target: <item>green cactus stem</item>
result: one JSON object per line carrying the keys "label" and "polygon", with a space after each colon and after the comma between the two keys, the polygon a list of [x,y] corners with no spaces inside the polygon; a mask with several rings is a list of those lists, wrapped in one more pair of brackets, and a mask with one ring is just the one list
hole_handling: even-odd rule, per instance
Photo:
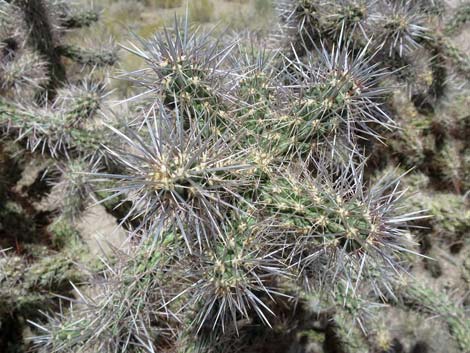
{"label": "green cactus stem", "polygon": [[70,29],[74,29],[79,28],[88,27],[99,20],[99,13],[94,10],[84,10],[80,11],[77,11],[67,16],[61,23],[63,27]]}
{"label": "green cactus stem", "polygon": [[117,55],[113,50],[97,52],[90,50],[71,45],[64,45],[59,46],[56,48],[59,54],[76,62],[83,65],[94,66],[111,66],[115,64],[118,60]]}

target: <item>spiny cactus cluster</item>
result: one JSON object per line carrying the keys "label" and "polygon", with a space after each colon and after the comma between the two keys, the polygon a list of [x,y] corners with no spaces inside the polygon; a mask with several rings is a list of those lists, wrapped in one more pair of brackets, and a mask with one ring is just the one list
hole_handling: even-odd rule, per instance
{"label": "spiny cactus cluster", "polygon": [[[105,96],[104,85],[94,73],[104,64],[113,64],[117,59],[115,49],[110,48],[106,62],[101,61],[100,56],[91,56],[92,51],[86,50],[90,55],[87,62],[72,63],[64,52],[64,46],[76,52],[84,50],[64,43],[68,33],[74,29],[93,25],[99,18],[99,13],[94,10],[83,10],[66,1],[1,0],[0,5],[0,127],[2,132],[1,155],[1,189],[0,214],[1,234],[2,262],[0,274],[1,291],[0,308],[0,323],[1,329],[0,352],[20,352],[24,347],[22,332],[28,319],[40,318],[38,310],[54,303],[54,294],[65,294],[71,290],[70,281],[79,282],[84,280],[83,272],[78,270],[77,261],[87,255],[78,239],[77,232],[67,221],[76,218],[90,202],[90,196],[85,181],[77,171],[89,170],[89,161],[99,161],[102,134],[106,133],[96,119]],[[22,178],[22,169],[29,160],[42,160],[43,169],[48,167],[53,180],[46,179],[57,185],[64,197],[54,205],[62,211],[52,221],[52,212],[34,203],[49,186],[40,186],[41,180],[27,187],[16,188],[15,184]]]}
{"label": "spiny cactus cluster", "polygon": [[[139,39],[124,48],[144,61],[144,67],[124,76],[135,86],[136,94],[124,100],[131,107],[112,114],[105,105],[107,93],[103,84],[92,78],[69,83],[61,56],[92,66],[114,63],[114,54],[91,53],[56,42],[62,28],[87,26],[97,19],[93,12],[72,12],[64,3],[20,0],[0,3],[0,20],[5,23],[1,75],[6,77],[0,98],[0,124],[5,134],[31,153],[40,153],[55,161],[59,175],[52,183],[64,193],[60,214],[62,222],[71,222],[80,216],[92,198],[121,214],[120,223],[129,233],[125,246],[104,257],[88,284],[72,284],[76,296],[59,309],[29,321],[34,332],[34,348],[41,352],[223,352],[283,351],[275,346],[280,335],[293,346],[298,332],[311,330],[312,316],[325,317],[324,331],[340,352],[390,351],[393,345],[376,314],[386,302],[418,306],[446,317],[451,333],[462,351],[469,351],[467,316],[453,313],[458,307],[415,285],[404,285],[419,249],[412,230],[427,222],[428,216],[410,200],[406,189],[401,186],[404,172],[372,172],[368,158],[377,165],[376,155],[401,124],[393,105],[394,84],[409,89],[412,108],[422,112],[437,109],[449,61],[462,73],[462,62],[449,55],[450,44],[445,36],[432,30],[433,21],[439,20],[438,4],[426,1],[357,1],[289,0],[277,1],[284,36],[277,51],[240,39],[203,32],[188,25],[188,16],[150,39]],[[431,59],[425,65],[431,76],[421,85],[412,78],[422,74],[412,60],[421,51]],[[25,21],[25,28],[48,24],[47,35],[31,35],[9,23],[12,14]],[[27,17],[39,9],[61,21],[56,25]],[[23,62],[27,55],[42,59],[34,70]]]}
{"label": "spiny cactus cluster", "polygon": [[74,170],[85,159],[99,162],[101,158],[101,143],[106,132],[95,119],[99,112],[105,97],[104,83],[93,76],[93,72],[96,67],[114,63],[117,59],[114,48],[106,53],[107,59],[103,61],[101,52],[89,53],[87,61],[76,60],[78,65],[85,65],[82,69],[86,73],[76,78],[71,70],[68,76],[63,57],[71,57],[63,53],[65,45],[76,53],[85,50],[61,43],[66,31],[90,25],[98,20],[99,14],[92,10],[82,10],[60,1],[1,1],[0,3],[0,13],[2,24],[0,72],[2,85],[2,93],[0,100],[1,129],[30,151],[45,154],[57,160],[60,170],[70,170],[65,165],[72,163]]}
{"label": "spiny cactus cluster", "polygon": [[[51,1],[15,1],[7,2],[2,0],[0,10],[2,25],[2,51],[0,72],[2,76],[2,94],[0,101],[1,126],[4,131],[26,144],[27,148],[32,151],[41,151],[55,158],[73,153],[79,156],[92,156],[99,148],[100,133],[91,128],[89,120],[96,115],[103,97],[103,88],[101,83],[81,77],[79,81],[68,77],[62,58],[64,48],[60,40],[66,30],[89,25],[98,18],[98,14],[93,12],[83,12],[71,9],[65,2]],[[90,58],[85,64],[95,67],[103,64],[98,55]],[[108,52],[109,59],[106,63],[113,64],[116,60],[114,52]],[[76,52],[82,49],[74,48]]]}
{"label": "spiny cactus cluster", "polygon": [[[67,318],[51,327],[37,326],[47,332],[37,340],[50,350],[76,349],[80,347],[105,351],[141,349],[143,344],[147,350],[180,349],[181,339],[212,341],[237,339],[245,327],[258,322],[270,327],[276,324],[276,302],[295,298],[297,291],[311,291],[329,295],[340,285],[355,295],[372,290],[379,296],[393,296],[393,277],[404,269],[407,253],[413,253],[413,242],[407,230],[407,222],[420,216],[400,211],[397,205],[403,195],[398,186],[399,179],[386,177],[369,187],[364,181],[364,158],[359,141],[370,136],[381,139],[373,124],[390,128],[393,123],[381,106],[386,90],[379,87],[379,80],[388,75],[367,57],[368,46],[354,52],[342,36],[333,39],[333,44],[303,57],[289,58],[274,52],[269,60],[263,60],[263,53],[249,52],[240,44],[220,49],[221,43],[212,43],[210,37],[193,35],[187,23],[177,22],[172,30],[143,42],[140,48],[129,49],[146,60],[149,68],[131,73],[128,78],[144,88],[133,100],[141,109],[124,130],[110,127],[116,136],[117,145],[110,140],[104,148],[116,172],[98,171],[90,175],[92,184],[104,183],[110,198],[130,201],[132,205],[123,221],[134,220],[138,225],[131,230],[131,255],[122,261],[123,272],[106,274],[104,291],[95,304],[83,294],[85,309],[70,323]],[[238,55],[246,56],[254,65],[231,68]],[[111,309],[116,305],[122,306],[118,311]]]}

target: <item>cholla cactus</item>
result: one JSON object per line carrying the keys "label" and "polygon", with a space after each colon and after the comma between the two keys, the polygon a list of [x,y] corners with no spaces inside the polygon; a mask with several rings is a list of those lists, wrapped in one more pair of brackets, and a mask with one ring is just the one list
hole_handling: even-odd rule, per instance
{"label": "cholla cactus", "polygon": [[370,40],[374,41],[374,50],[379,50],[384,56],[392,57],[393,66],[405,66],[400,61],[404,57],[420,46],[429,38],[428,26],[428,16],[424,11],[427,7],[416,2],[407,0],[400,1],[372,0],[361,1],[351,0],[336,2],[331,2],[320,0],[287,0],[280,2],[279,7],[283,22],[287,28],[285,32],[290,33],[292,46],[301,57],[320,44],[336,43],[339,39],[349,44],[353,43],[362,47],[367,46]]}
{"label": "cholla cactus", "polygon": [[[79,282],[83,280],[83,275],[78,269],[76,262],[80,255],[76,248],[74,252],[67,251],[57,254],[49,254],[44,249],[40,259],[32,264],[20,256],[9,253],[14,251],[11,249],[4,253],[0,259],[0,291],[1,295],[0,304],[0,315],[2,319],[2,323],[9,322],[4,318],[10,317],[14,318],[20,313],[32,318],[37,317],[38,310],[52,304],[54,300],[52,293],[58,293],[63,291],[70,286],[70,281]],[[17,345],[21,342],[15,342]]]}
{"label": "cholla cactus", "polygon": [[48,108],[36,105],[14,104],[0,97],[0,125],[4,131],[17,136],[16,140],[24,140],[28,149],[32,151],[40,151],[53,157],[70,156],[78,153],[84,156],[93,156],[99,153],[102,133],[97,129],[86,128],[86,124],[99,108],[102,97],[100,85],[85,85],[81,87],[73,87],[65,88],[59,92],[55,101]]}
{"label": "cholla cactus", "polygon": [[16,89],[24,80],[34,88],[39,85],[46,94],[48,99],[53,98],[56,90],[65,83],[67,74],[61,56],[66,56],[80,63],[89,65],[112,64],[116,61],[115,50],[111,48],[107,53],[93,53],[87,51],[85,55],[83,50],[58,43],[65,29],[78,28],[90,25],[98,19],[98,14],[94,11],[79,12],[62,1],[43,0],[39,1],[19,0],[6,2],[2,0],[0,4],[0,17],[1,29],[0,36],[1,60],[0,73],[2,77],[2,90],[6,89],[6,84]]}
{"label": "cholla cactus", "polygon": [[281,29],[282,34],[281,41],[285,41],[285,35],[292,42],[297,52],[302,51],[302,54],[311,49],[313,45],[312,42],[319,38],[323,29],[322,24],[322,18],[320,12],[323,2],[316,0],[283,0],[277,2],[277,9],[284,25]]}
{"label": "cholla cactus", "polygon": [[65,220],[71,221],[75,221],[90,204],[92,200],[91,196],[93,191],[87,177],[88,169],[89,168],[88,163],[85,163],[79,160],[70,160],[64,165],[58,165],[58,170],[60,174],[60,178],[58,181],[54,179],[50,183],[64,196],[61,200],[60,211]]}
{"label": "cholla cactus", "polygon": [[[376,64],[370,64],[374,56],[367,56],[367,46],[358,54],[353,54],[351,49],[342,47],[340,41],[338,47],[333,47],[330,53],[327,48],[322,49],[320,62],[316,62],[313,57],[308,56],[306,64],[298,60],[290,63],[294,71],[292,81],[300,87],[299,94],[290,114],[293,118],[291,130],[300,141],[323,141],[332,143],[337,139],[342,139],[355,146],[354,139],[360,136],[367,136],[381,139],[369,126],[379,124],[388,128],[393,123],[381,106],[380,100],[385,96],[386,90],[379,87],[379,80],[388,74]],[[301,120],[299,124],[294,120]]]}
{"label": "cholla cactus", "polygon": [[401,303],[414,309],[422,311],[431,315],[439,316],[448,325],[450,333],[454,337],[462,352],[468,352],[470,349],[470,321],[465,314],[465,309],[461,308],[459,304],[454,300],[450,298],[444,293],[437,292],[428,286],[426,287],[410,280],[403,280],[399,286],[398,290],[401,294],[399,298]]}
{"label": "cholla cactus", "polygon": [[[96,181],[117,180],[116,186],[108,189],[114,193],[110,197],[128,195],[133,204],[132,208],[126,218],[142,217],[141,225],[151,234],[164,226],[168,222],[177,226],[189,249],[206,240],[208,227],[217,227],[215,219],[223,217],[224,213],[235,207],[233,200],[242,200],[241,192],[250,188],[250,165],[246,157],[248,152],[234,149],[237,137],[232,137],[232,142],[215,134],[207,136],[206,132],[212,118],[207,112],[188,120],[180,115],[178,109],[174,112],[167,112],[163,105],[152,108],[139,135],[130,129],[126,133],[111,128],[124,143],[119,149],[107,148],[109,157],[124,171],[120,174],[96,174]],[[208,122],[200,128],[200,120],[205,118]],[[196,229],[196,235],[190,229]]]}
{"label": "cholla cactus", "polygon": [[34,50],[30,50],[26,45],[25,39],[27,28],[20,9],[15,5],[2,0],[0,3],[0,41],[0,94],[3,96],[27,96],[28,90],[32,88],[37,89],[48,80],[47,71],[47,64],[43,58]]}
{"label": "cholla cactus", "polygon": [[404,0],[389,5],[385,4],[381,12],[374,20],[383,29],[380,35],[380,39],[388,49],[389,56],[397,55],[402,56],[406,55],[414,49],[420,46],[420,42],[427,38],[425,22],[426,24],[426,19],[417,6],[412,1]]}
{"label": "cholla cactus", "polygon": [[145,246],[141,247],[133,257],[123,257],[128,260],[114,265],[112,270],[102,273],[106,277],[98,283],[98,287],[94,290],[98,293],[92,298],[75,287],[80,303],[81,308],[78,312],[72,311],[57,317],[50,317],[50,325],[46,327],[36,324],[42,334],[34,339],[40,345],[44,351],[82,351],[87,349],[110,352],[120,350],[125,351],[150,352],[168,345],[168,340],[175,335],[169,324],[176,319],[165,308],[165,297],[161,291],[166,287],[164,280],[166,259],[160,252],[165,249],[149,241]]}
{"label": "cholla cactus", "polygon": [[[0,128],[3,135],[2,156],[4,152],[4,145],[11,145],[14,141],[18,142],[18,153],[22,158],[30,152],[35,159],[38,152],[62,165],[67,164],[74,169],[78,164],[85,165],[91,160],[102,167],[101,142],[107,139],[97,118],[105,95],[102,83],[97,83],[91,69],[90,77],[82,77],[78,80],[68,72],[59,49],[64,38],[65,28],[88,25],[94,22],[90,12],[87,20],[80,21],[77,11],[72,14],[68,3],[54,0],[14,0],[6,2],[2,0],[0,4]],[[78,250],[80,241],[73,239],[57,240],[54,227],[48,228],[48,223],[53,221],[56,210],[63,211],[62,215],[74,220],[83,209],[90,192],[85,182],[75,175],[67,174],[68,168],[62,168],[64,173],[63,184],[67,195],[62,204],[50,205],[51,216],[49,220],[49,211],[38,211],[39,206],[8,185],[0,203],[1,219],[10,219],[10,223],[2,223],[2,231],[10,233],[20,219],[25,223],[19,229],[32,228],[23,238],[16,240],[16,248],[11,250],[24,255],[24,269],[29,283],[24,283],[21,272],[14,272],[11,279],[21,291],[9,291],[13,295],[18,294],[14,300],[19,306],[8,305],[11,309],[9,323],[3,321],[8,317],[2,311],[0,319],[2,325],[12,326],[13,338],[0,338],[0,350],[10,350],[11,341],[15,341],[14,346],[23,347],[22,333],[17,331],[23,316],[35,317],[28,312],[40,306],[51,305],[54,301],[50,292],[65,294],[70,290],[69,280],[81,281],[83,273],[76,268],[71,257],[65,258],[61,252],[56,257],[37,243],[43,242],[56,251],[67,245],[68,251],[74,246],[75,255],[83,256]],[[9,199],[16,196],[20,199],[21,207],[14,213],[8,210]],[[1,291],[12,286],[0,276]],[[22,215],[19,219],[11,219],[11,214]],[[47,241],[41,238],[47,233]],[[70,233],[61,229],[60,233]],[[37,186],[33,183],[31,189]]]}
{"label": "cholla cactus", "polygon": [[377,5],[377,1],[365,0],[343,0],[337,2],[327,3],[326,7],[328,7],[326,17],[326,32],[334,38],[338,38],[344,34],[342,33],[347,33],[350,38],[354,38],[356,40],[369,40],[370,32],[370,21],[369,16],[375,9],[373,8]]}
{"label": "cholla cactus", "polygon": [[376,281],[370,277],[382,277],[382,282],[373,289],[385,288],[390,286],[385,279],[386,275],[379,275],[380,271],[386,273],[391,269],[399,273],[404,258],[403,252],[413,252],[413,242],[407,230],[407,220],[419,218],[416,214],[397,213],[404,191],[398,191],[399,178],[386,177],[366,190],[363,183],[363,165],[354,165],[350,159],[349,164],[337,167],[326,161],[313,161],[317,175],[313,177],[304,166],[300,172],[295,172],[273,179],[271,184],[265,185],[262,203],[281,217],[283,226],[288,228],[288,243],[292,243],[292,250],[287,260],[299,269],[299,275],[304,278],[309,286],[316,288],[333,283],[336,276],[359,282],[364,275],[364,281],[371,283]]}
{"label": "cholla cactus", "polygon": [[[60,46],[57,42],[63,30],[61,20],[69,27],[80,24],[78,19],[72,20],[77,13],[73,11],[61,1],[33,1],[19,0],[7,3],[3,1],[0,4],[1,21],[5,23],[0,38],[2,45],[0,60],[0,127],[16,139],[25,142],[27,149],[47,153],[53,157],[70,157],[77,154],[96,157],[103,135],[91,127],[90,121],[97,113],[104,95],[103,85],[99,83],[66,83],[66,72],[60,57]],[[81,21],[80,26],[89,24],[93,21]],[[11,24],[13,18],[16,26]],[[53,22],[52,18],[60,22]],[[113,62],[108,60],[108,64]]]}
{"label": "cholla cactus", "polygon": [[[350,287],[367,287],[380,295],[391,292],[394,275],[400,272],[407,253],[413,253],[413,243],[407,232],[407,221],[419,215],[402,213],[397,205],[404,193],[398,189],[399,179],[383,180],[368,188],[364,181],[364,164],[359,152],[344,154],[347,148],[356,151],[357,141],[371,136],[379,138],[369,124],[393,127],[392,121],[380,106],[385,90],[378,86],[385,74],[373,61],[368,44],[359,51],[347,45],[340,33],[330,53],[326,42],[319,59],[309,55],[307,61],[239,50],[230,54],[232,46],[221,47],[205,35],[192,34],[186,22],[182,30],[177,22],[173,32],[128,49],[145,60],[149,68],[130,73],[130,79],[146,90],[131,100],[141,108],[124,130],[109,126],[116,139],[106,144],[107,157],[116,170],[91,173],[94,184],[104,182],[109,197],[132,202],[124,220],[137,225],[130,233],[132,255],[123,261],[123,269],[133,268],[135,280],[129,281],[126,272],[113,271],[112,301],[101,299],[96,301],[100,314],[97,320],[90,319],[91,311],[85,310],[73,324],[72,340],[66,341],[61,334],[48,334],[38,341],[61,350],[80,345],[108,350],[137,345],[150,352],[160,349],[159,331],[165,326],[172,335],[163,339],[164,345],[177,346],[182,343],[176,332],[199,338],[241,334],[243,323],[255,321],[268,326],[276,324],[277,301],[291,297],[301,281],[307,285],[300,290],[321,292],[343,281]],[[69,320],[64,317],[45,332],[69,332]],[[227,65],[240,53],[244,58],[235,69]],[[154,261],[140,255],[151,244]],[[345,164],[332,161],[332,156],[341,156]],[[282,60],[290,66],[282,69],[275,68]],[[117,317],[111,308],[121,302]],[[164,314],[157,319],[149,319],[150,314]],[[143,292],[143,300],[134,299]],[[150,288],[160,289],[151,295]],[[311,154],[323,159],[310,159]]]}
{"label": "cholla cactus", "polygon": [[193,319],[198,331],[204,326],[214,331],[221,329],[223,333],[228,328],[238,330],[238,322],[242,320],[251,320],[254,313],[263,323],[269,325],[274,314],[265,301],[273,302],[275,297],[282,295],[276,288],[276,277],[282,277],[288,275],[276,255],[283,249],[272,245],[276,234],[270,222],[260,222],[252,217],[244,217],[233,221],[227,220],[220,225],[221,235],[204,251],[195,258],[192,256],[183,261],[182,274],[189,286],[184,292],[187,296],[188,306],[198,311]]}
{"label": "cholla cactus", "polygon": [[[212,38],[214,33],[198,34],[185,20],[149,40],[140,39],[126,48],[145,62],[145,67],[125,75],[140,91],[124,101],[132,105],[122,119],[99,120],[106,97],[101,84],[60,84],[49,88],[53,94],[33,105],[17,101],[15,94],[27,86],[35,93],[40,80],[25,69],[1,86],[6,93],[0,99],[0,125],[33,152],[41,151],[62,163],[60,187],[68,193],[62,214],[75,221],[93,195],[118,208],[128,206],[120,223],[129,229],[127,249],[114,252],[104,267],[59,315],[46,314],[45,322],[34,322],[39,335],[34,339],[41,350],[61,352],[87,351],[120,352],[236,352],[242,336],[248,353],[258,331],[275,334],[295,312],[292,333],[304,329],[306,320],[302,317],[306,298],[314,296],[337,309],[326,315],[328,328],[337,336],[343,351],[365,349],[371,310],[381,307],[375,301],[397,300],[404,291],[397,283],[410,268],[410,259],[418,253],[411,229],[423,223],[423,213],[409,207],[400,177],[385,176],[375,180],[364,151],[388,139],[386,130],[395,131],[394,115],[403,115],[390,107],[391,83],[400,80],[394,69],[411,62],[409,58],[422,43],[422,51],[439,42],[431,38],[423,8],[413,1],[340,1],[295,0],[280,2],[292,39],[288,54],[247,48],[242,40],[236,45]],[[60,44],[54,53],[96,66],[109,60]],[[80,27],[95,21],[93,13],[61,18],[62,26]],[[460,331],[468,323],[459,316],[459,325],[449,324],[463,347],[466,343]],[[442,157],[460,154],[457,143],[454,149],[442,148]],[[48,11],[68,11],[62,2]],[[442,304],[441,313],[450,316],[451,306]],[[453,179],[460,176],[460,168],[449,169]],[[43,54],[47,69],[51,69],[51,59]],[[424,148],[418,159],[424,162],[427,156]],[[426,133],[436,124],[426,121]],[[61,28],[50,24],[52,33]],[[378,37],[373,34],[384,24]]]}
{"label": "cholla cactus", "polygon": [[[0,34],[2,39],[8,39],[12,40],[16,38],[20,38],[25,34],[21,32],[24,30],[24,23],[21,19],[20,9],[5,0],[0,1],[0,24],[1,22],[0,30]],[[2,44],[5,45],[6,43]]]}
{"label": "cholla cactus", "polygon": [[253,47],[247,48],[239,46],[231,59],[232,66],[237,77],[232,93],[234,102],[228,105],[228,113],[218,112],[222,117],[231,122],[238,131],[242,131],[246,135],[240,142],[244,148],[250,148],[250,158],[260,172],[267,172],[275,163],[281,163],[288,153],[294,150],[292,136],[287,135],[288,128],[284,128],[283,124],[288,124],[290,119],[282,113],[283,105],[288,105],[288,91],[282,81],[283,73],[278,72],[273,66],[280,58],[278,51],[272,52],[264,51],[256,52]]}
{"label": "cholla cactus", "polygon": [[[0,75],[2,79],[0,87],[0,93],[6,94],[10,91],[12,96],[20,96],[24,101],[29,88],[39,89],[41,85],[47,82],[46,65],[42,58],[34,52],[22,51],[24,52],[16,53],[15,57],[9,58],[7,54],[2,60],[2,63],[0,67]],[[8,51],[5,47],[3,50]]]}
{"label": "cholla cactus", "polygon": [[220,88],[222,71],[220,67],[232,48],[227,46],[221,50],[216,42],[212,40],[209,33],[200,35],[191,31],[186,17],[186,22],[176,21],[172,31],[166,29],[162,35],[157,34],[150,40],[140,40],[141,49],[133,44],[127,49],[146,61],[148,68],[128,74],[130,80],[140,86],[144,86],[146,95],[152,94],[152,98],[158,95],[167,107],[173,107],[177,104],[183,114],[194,115],[206,111],[221,109],[221,93]]}

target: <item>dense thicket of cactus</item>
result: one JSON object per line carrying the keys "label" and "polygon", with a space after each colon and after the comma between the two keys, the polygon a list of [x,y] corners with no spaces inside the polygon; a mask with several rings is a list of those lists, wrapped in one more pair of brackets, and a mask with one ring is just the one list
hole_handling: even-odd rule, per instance
{"label": "dense thicket of cactus", "polygon": [[[78,77],[73,63],[65,64],[66,53],[79,50],[65,44],[66,33],[74,29],[91,25],[98,20],[99,14],[93,10],[83,10],[64,1],[1,0],[0,6],[0,125],[4,139],[1,144],[2,156],[2,185],[0,207],[2,240],[1,247],[6,250],[2,259],[1,284],[0,323],[2,334],[0,340],[0,352],[19,352],[26,348],[23,335],[25,320],[37,317],[40,310],[57,304],[56,294],[66,294],[72,290],[71,281],[78,283],[85,279],[84,272],[79,270],[80,264],[87,256],[84,245],[70,222],[82,212],[90,198],[86,183],[76,173],[90,170],[89,160],[99,164],[101,160],[101,142],[107,132],[96,119],[104,97],[103,84],[95,73],[94,67],[101,65],[106,54],[106,64],[112,64],[117,60],[115,51],[93,53],[88,51],[86,63],[80,57],[76,64],[81,72]],[[43,169],[37,178],[17,189],[15,185],[22,177],[22,171],[29,162],[37,159],[41,154],[45,156],[40,158]],[[54,185],[65,197],[57,204],[42,207],[36,203]],[[47,171],[46,180],[42,180],[42,171]]]}
{"label": "dense thicket of cactus", "polygon": [[[443,27],[443,8],[435,1],[278,0],[282,36],[275,49],[256,49],[249,40],[200,31],[188,24],[188,16],[148,40],[139,38],[124,48],[143,61],[144,67],[124,76],[135,88],[136,95],[126,98],[127,107],[113,113],[108,104],[106,88],[92,70],[84,69],[86,78],[70,75],[64,57],[93,68],[115,63],[115,53],[81,49],[62,43],[65,29],[87,27],[99,19],[94,11],[78,11],[62,1],[0,1],[1,38],[0,77],[0,125],[6,137],[14,140],[20,151],[50,160],[50,185],[64,195],[57,206],[47,245],[60,253],[27,264],[6,252],[1,263],[0,290],[12,286],[0,300],[0,323],[8,309],[17,324],[27,319],[33,332],[31,349],[41,352],[230,352],[309,350],[314,352],[320,342],[330,352],[400,351],[380,312],[386,306],[442,316],[456,345],[464,352],[469,351],[470,325],[464,308],[419,283],[415,271],[421,253],[434,276],[440,271],[431,262],[435,252],[429,244],[429,234],[437,234],[464,248],[469,226],[464,194],[468,189],[468,145],[464,131],[468,131],[468,115],[453,114],[451,119],[441,118],[450,72],[455,70],[456,80],[468,74],[466,59],[448,37],[466,23],[467,6],[458,7],[456,16]],[[87,255],[73,225],[93,199],[119,214],[120,222],[128,232],[128,242],[101,257],[101,265]],[[28,256],[41,257],[37,245],[29,245]],[[15,212],[7,203],[1,209],[5,219]],[[5,350],[19,349],[3,337]],[[47,304],[41,317],[36,309]],[[89,271],[78,271],[80,261]],[[417,172],[399,172],[402,166]],[[440,194],[429,194],[429,185]],[[34,222],[27,231],[38,231]],[[10,329],[19,338],[20,328]],[[407,187],[417,194],[411,199]],[[60,294],[55,300],[48,292]]]}

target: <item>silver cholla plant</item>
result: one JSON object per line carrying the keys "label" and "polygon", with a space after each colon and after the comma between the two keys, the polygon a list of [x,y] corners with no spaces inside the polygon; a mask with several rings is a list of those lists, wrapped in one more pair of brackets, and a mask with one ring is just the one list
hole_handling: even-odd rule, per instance
{"label": "silver cholla plant", "polygon": [[[188,337],[236,340],[244,331],[243,322],[257,321],[269,327],[276,323],[278,302],[293,300],[297,290],[313,293],[333,293],[345,283],[352,297],[370,289],[379,296],[394,296],[394,279],[407,269],[407,256],[414,253],[414,244],[407,223],[421,215],[399,210],[405,192],[399,188],[399,178],[386,177],[369,187],[364,180],[365,163],[360,141],[367,138],[381,139],[378,126],[393,129],[393,122],[382,107],[387,90],[379,85],[391,73],[374,61],[378,49],[368,40],[359,51],[345,32],[334,36],[333,44],[322,42],[314,52],[305,56],[262,55],[214,42],[209,34],[192,34],[188,24],[178,22],[172,30],[128,49],[147,61],[148,69],[131,72],[128,79],[143,87],[143,93],[129,100],[140,106],[139,113],[123,129],[109,126],[116,138],[105,145],[106,157],[118,172],[96,172],[90,174],[91,180],[106,197],[102,202],[117,199],[119,204],[131,203],[122,223],[132,222],[130,258],[121,259],[124,273],[107,273],[108,290],[116,303],[128,303],[135,295],[144,296],[133,310],[125,304],[119,318],[126,330],[98,329],[110,314],[109,302],[98,299],[98,320],[90,320],[88,310],[82,313],[84,321],[65,319],[43,329],[47,334],[38,341],[61,350],[83,345],[92,349],[108,349],[145,345],[148,352],[180,343],[181,335]],[[132,276],[145,282],[138,295],[119,290],[128,277],[129,265],[137,260],[140,265],[132,268]],[[73,340],[68,344],[60,339],[59,331],[71,330]],[[247,66],[232,66],[240,53]],[[149,323],[148,314],[154,306],[154,323]],[[280,62],[286,65],[276,73],[273,66]],[[160,289],[151,296],[146,294],[149,287]],[[154,259],[151,269],[143,253]]]}
{"label": "silver cholla plant", "polygon": [[[113,115],[106,106],[107,91],[103,84],[92,79],[67,83],[67,72],[60,58],[65,57],[82,66],[100,67],[114,62],[114,53],[92,52],[55,42],[62,28],[88,26],[97,19],[96,14],[72,12],[65,2],[39,1],[36,5],[47,14],[51,52],[37,36],[28,36],[23,24],[16,30],[7,14],[26,18],[31,1],[23,0],[8,2],[0,0],[1,48],[0,75],[0,128],[30,153],[41,153],[56,162],[59,176],[51,183],[66,193],[60,219],[77,220],[92,198],[119,215],[120,223],[128,232],[127,246],[102,259],[101,269],[85,288],[73,285],[76,294],[69,307],[31,322],[37,334],[33,340],[40,352],[249,352],[256,335],[271,338],[291,324],[300,327],[311,311],[323,313],[344,347],[357,347],[347,332],[368,331],[366,326],[380,302],[399,301],[414,256],[419,253],[411,230],[426,218],[421,211],[410,210],[407,189],[401,186],[403,177],[393,173],[377,176],[368,164],[371,151],[399,127],[389,103],[395,82],[412,85],[412,78],[401,75],[417,50],[436,52],[440,38],[432,38],[425,1],[351,0],[277,0],[284,38],[276,43],[280,50],[254,49],[256,45],[192,28],[186,18],[148,40],[140,38],[123,48],[144,61],[145,66],[124,76],[136,89],[137,94],[124,100],[131,107]],[[414,286],[402,298],[423,301],[421,288]],[[447,314],[452,307],[447,303],[435,306]],[[437,81],[441,72],[433,66],[432,79]],[[325,303],[333,305],[334,311],[318,307]],[[56,26],[50,20],[54,13],[60,20]],[[451,322],[460,331],[466,324]],[[427,93],[437,91],[435,81]]]}

